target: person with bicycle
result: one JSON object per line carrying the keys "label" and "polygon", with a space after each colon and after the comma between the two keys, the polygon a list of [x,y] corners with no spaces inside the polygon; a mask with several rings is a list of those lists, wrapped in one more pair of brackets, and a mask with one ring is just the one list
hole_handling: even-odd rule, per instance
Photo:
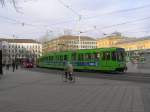
{"label": "person with bicycle", "polygon": [[72,75],[73,73],[73,68],[72,64],[68,61],[66,64],[64,69],[65,73],[65,77],[66,81],[68,78],[71,82],[73,79]]}

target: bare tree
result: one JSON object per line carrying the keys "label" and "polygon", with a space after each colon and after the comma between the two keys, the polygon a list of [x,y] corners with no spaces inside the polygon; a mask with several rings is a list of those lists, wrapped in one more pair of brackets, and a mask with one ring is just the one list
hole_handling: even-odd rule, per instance
{"label": "bare tree", "polygon": [[4,6],[5,4],[5,0],[0,0],[1,5]]}
{"label": "bare tree", "polygon": [[18,11],[20,13],[21,12],[20,9],[22,8],[17,6],[17,1],[19,0],[0,0],[0,4],[1,4],[3,8],[6,4],[6,3],[10,2],[13,6],[17,13]]}
{"label": "bare tree", "polygon": [[4,6],[5,6],[6,2],[12,2],[15,8],[16,6],[16,1],[14,0],[0,0],[1,5]]}

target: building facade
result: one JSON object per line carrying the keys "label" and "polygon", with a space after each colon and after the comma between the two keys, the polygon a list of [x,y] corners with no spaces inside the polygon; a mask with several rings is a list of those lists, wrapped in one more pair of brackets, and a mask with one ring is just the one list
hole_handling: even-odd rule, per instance
{"label": "building facade", "polygon": [[38,42],[34,41],[36,40],[28,39],[3,39],[1,38],[0,40],[3,41],[7,42],[8,43],[7,50],[8,54],[7,54],[10,60],[21,59],[19,60],[23,59],[27,59],[25,58],[32,59],[35,61],[42,55],[42,45]]}
{"label": "building facade", "polygon": [[145,50],[150,49],[150,37],[144,37],[146,38],[141,38],[137,39],[127,40],[121,41],[115,44],[115,47],[119,47],[123,48],[127,51],[143,50]]}
{"label": "building facade", "polygon": [[133,38],[121,37],[121,35],[117,35],[113,36],[110,36],[97,40],[97,47],[99,48],[108,47],[106,48],[113,47],[117,47],[124,48],[126,52],[129,57],[132,56],[137,56],[142,54],[146,54],[148,53],[149,55],[150,49],[150,37],[137,38]]}
{"label": "building facade", "polygon": [[135,56],[133,55],[137,56],[135,55],[148,54],[146,53],[150,54],[150,37],[147,37],[143,38],[139,38],[131,40],[127,40],[116,43],[115,47],[120,47],[125,49],[127,53],[128,56]]}
{"label": "building facade", "polygon": [[44,43],[43,46],[43,53],[51,52],[56,51],[67,51],[71,50],[84,49],[92,49],[97,48],[96,39],[90,38],[92,37],[82,36],[80,38],[80,46],[79,43],[79,38],[78,36],[64,35],[66,36],[62,36],[55,39],[53,39],[49,41]]}
{"label": "building facade", "polygon": [[97,39],[97,48],[106,48],[113,47],[115,45],[117,45],[115,44],[121,41],[126,39],[124,38],[126,37],[122,37],[121,34],[114,34],[110,36],[108,36],[103,38]]}
{"label": "building facade", "polygon": [[8,42],[0,40],[0,49],[2,52],[2,64],[4,64],[8,61],[9,57],[8,50],[9,45]]}

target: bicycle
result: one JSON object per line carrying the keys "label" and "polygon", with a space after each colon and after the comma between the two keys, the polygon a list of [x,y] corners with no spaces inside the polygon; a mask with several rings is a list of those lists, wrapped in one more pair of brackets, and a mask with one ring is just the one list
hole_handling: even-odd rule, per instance
{"label": "bicycle", "polygon": [[65,82],[69,82],[67,81],[74,83],[76,82],[76,79],[75,74],[70,73],[66,73],[66,72],[62,74],[62,81]]}

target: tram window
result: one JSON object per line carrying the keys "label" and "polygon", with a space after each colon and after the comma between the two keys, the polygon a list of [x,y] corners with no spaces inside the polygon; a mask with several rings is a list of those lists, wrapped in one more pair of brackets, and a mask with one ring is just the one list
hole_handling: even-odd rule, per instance
{"label": "tram window", "polygon": [[61,60],[61,56],[58,56],[58,60]]}
{"label": "tram window", "polygon": [[110,52],[107,52],[106,55],[106,59],[109,60],[110,60]]}
{"label": "tram window", "polygon": [[77,60],[77,57],[75,53],[73,54],[72,55],[72,60]]}
{"label": "tram window", "polygon": [[112,60],[116,61],[117,60],[117,56],[116,52],[112,52]]}
{"label": "tram window", "polygon": [[51,60],[53,60],[53,56],[52,55]]}
{"label": "tram window", "polygon": [[59,60],[59,58],[60,57],[56,56],[56,60]]}
{"label": "tram window", "polygon": [[119,61],[123,61],[124,59],[124,53],[122,52],[117,52],[117,60]]}
{"label": "tram window", "polygon": [[92,54],[84,54],[83,57],[84,60],[88,60],[92,59],[93,56],[94,59],[94,55],[92,56]]}
{"label": "tram window", "polygon": [[87,60],[87,55],[85,54],[83,54],[83,60]]}
{"label": "tram window", "polygon": [[95,59],[95,54],[91,54],[91,59]]}
{"label": "tram window", "polygon": [[102,59],[105,60],[106,60],[105,57],[105,52],[103,52]]}
{"label": "tram window", "polygon": [[64,60],[67,60],[67,55],[64,55]]}
{"label": "tram window", "polygon": [[57,60],[57,56],[56,57],[55,55],[54,60]]}
{"label": "tram window", "polygon": [[62,56],[59,56],[59,59],[62,60]]}
{"label": "tram window", "polygon": [[81,57],[79,53],[78,58],[78,60],[81,60]]}
{"label": "tram window", "polygon": [[94,59],[99,59],[100,58],[100,54],[98,53],[94,53]]}
{"label": "tram window", "polygon": [[84,57],[85,60],[89,59],[88,58],[88,54],[85,54]]}
{"label": "tram window", "polygon": [[91,54],[88,54],[88,59],[91,59]]}
{"label": "tram window", "polygon": [[84,60],[84,54],[81,54],[81,60]]}
{"label": "tram window", "polygon": [[58,56],[58,60],[61,60],[61,56]]}
{"label": "tram window", "polygon": [[99,52],[98,54],[97,52],[97,58],[99,59],[101,57]]}
{"label": "tram window", "polygon": [[124,53],[122,52],[121,51],[120,56],[120,57],[123,62],[124,58]]}
{"label": "tram window", "polygon": [[54,60],[57,60],[57,56],[56,57],[55,55]]}
{"label": "tram window", "polygon": [[94,53],[89,55],[92,55],[90,56],[91,58],[89,59],[95,60],[93,59],[97,59],[97,55],[98,54]]}
{"label": "tram window", "polygon": [[83,60],[83,54],[79,54],[79,59],[80,61]]}
{"label": "tram window", "polygon": [[78,60],[80,60],[80,54],[76,55],[78,56]]}
{"label": "tram window", "polygon": [[110,52],[103,52],[103,58],[101,59],[106,60],[110,60]]}

